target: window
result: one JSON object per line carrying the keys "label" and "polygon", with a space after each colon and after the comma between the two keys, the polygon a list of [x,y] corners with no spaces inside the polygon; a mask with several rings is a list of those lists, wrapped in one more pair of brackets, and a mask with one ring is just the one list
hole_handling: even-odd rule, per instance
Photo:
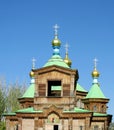
{"label": "window", "polygon": [[89,110],[89,106],[87,104],[86,109]]}
{"label": "window", "polygon": [[81,106],[81,100],[79,98],[77,101],[77,107],[80,108]]}
{"label": "window", "polygon": [[84,103],[81,102],[81,108],[84,108]]}
{"label": "window", "polygon": [[61,95],[61,81],[48,81],[48,90],[47,88],[48,92],[48,96],[51,97],[51,96],[54,97],[60,97]]}
{"label": "window", "polygon": [[99,130],[99,126],[97,125],[95,125],[94,128],[94,130]]}
{"label": "window", "polygon": [[101,111],[102,112],[104,112],[104,106],[102,104]]}
{"label": "window", "polygon": [[18,130],[18,124],[16,124],[14,130]]}
{"label": "window", "polygon": [[93,111],[96,112],[97,112],[97,108],[96,104],[93,108]]}
{"label": "window", "polygon": [[83,126],[79,126],[80,130],[83,130],[82,127],[83,129]]}
{"label": "window", "polygon": [[84,108],[84,103],[82,103],[81,99],[77,99],[77,107],[80,108]]}

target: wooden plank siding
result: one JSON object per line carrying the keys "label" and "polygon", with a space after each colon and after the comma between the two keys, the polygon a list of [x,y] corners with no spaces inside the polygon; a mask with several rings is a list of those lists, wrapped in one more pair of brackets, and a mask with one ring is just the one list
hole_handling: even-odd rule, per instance
{"label": "wooden plank siding", "polygon": [[70,84],[63,84],[63,96],[70,96]]}
{"label": "wooden plank siding", "polygon": [[39,96],[46,96],[46,85],[44,84],[39,84]]}

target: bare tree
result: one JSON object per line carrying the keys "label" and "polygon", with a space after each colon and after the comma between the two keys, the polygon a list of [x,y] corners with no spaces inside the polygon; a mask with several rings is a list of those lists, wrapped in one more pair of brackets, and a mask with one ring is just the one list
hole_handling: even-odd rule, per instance
{"label": "bare tree", "polygon": [[16,83],[9,85],[8,89],[7,100],[6,104],[7,112],[14,112],[19,109],[19,105],[18,98],[22,96],[26,89],[26,85],[25,84],[21,85],[17,82]]}
{"label": "bare tree", "polygon": [[109,130],[114,130],[114,122],[112,122],[109,127]]}
{"label": "bare tree", "polygon": [[22,96],[24,93],[27,87],[26,88],[26,83],[24,83],[21,85],[17,82],[13,84],[10,84],[10,85],[6,83],[6,81],[4,77],[0,77],[0,130],[5,130],[5,123],[2,117],[3,113],[14,112],[19,109],[19,105],[18,98]]}
{"label": "bare tree", "polygon": [[2,115],[5,110],[6,104],[6,99],[7,91],[6,86],[6,82],[3,77],[0,77],[0,122],[1,120]]}

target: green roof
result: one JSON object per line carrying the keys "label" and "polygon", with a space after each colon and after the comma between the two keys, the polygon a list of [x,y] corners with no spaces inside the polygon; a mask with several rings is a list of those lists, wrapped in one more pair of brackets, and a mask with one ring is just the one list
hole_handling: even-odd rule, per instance
{"label": "green roof", "polygon": [[[18,113],[40,113],[44,112],[41,110],[35,111],[33,107],[28,108],[22,109],[16,111],[16,113],[4,113],[3,116],[15,116],[17,112]],[[74,110],[65,110],[62,112],[67,113],[85,113],[92,112],[88,110],[75,107]],[[101,117],[108,116],[108,114],[99,113],[95,113],[94,111],[93,116],[98,116],[100,117],[103,116]]]}
{"label": "green roof", "polygon": [[74,110],[64,110],[65,113],[73,113],[71,112],[78,113],[83,113],[92,112],[88,110],[75,107]]}
{"label": "green roof", "polygon": [[87,92],[82,86],[81,87],[79,83],[77,83],[76,88],[77,91],[86,92]]}
{"label": "green roof", "polygon": [[3,116],[15,116],[17,114],[15,112],[12,112],[8,113],[3,113]]}
{"label": "green roof", "polygon": [[53,55],[44,66],[45,67],[55,65],[67,68],[70,68],[64,61],[61,57],[60,55]]}
{"label": "green roof", "polygon": [[93,84],[91,88],[86,97],[87,98],[102,98],[106,99],[106,98],[101,90],[99,85],[97,84]]}
{"label": "green roof", "polygon": [[23,98],[33,98],[34,97],[35,85],[36,84],[31,83],[30,85],[22,97]]}
{"label": "green roof", "polygon": [[75,107],[74,110],[74,111],[78,113],[79,111],[79,113],[82,112],[80,113],[91,112],[88,110],[79,108]]}
{"label": "green roof", "polygon": [[43,111],[40,110],[36,111],[36,109],[35,111],[33,107],[29,107],[29,108],[22,109],[15,111],[18,113],[41,113]]}
{"label": "green roof", "polygon": [[51,89],[52,91],[61,90],[61,86],[51,86]]}
{"label": "green roof", "polygon": [[65,110],[62,112],[67,113],[88,113],[89,112],[93,113],[93,114],[93,116],[97,116],[101,117],[102,116],[103,117],[108,115],[109,114],[99,113],[95,113],[94,111],[94,114],[93,112],[89,110],[79,108],[75,107],[74,110]]}
{"label": "green roof", "polygon": [[93,116],[107,116],[107,114],[99,113],[93,113]]}

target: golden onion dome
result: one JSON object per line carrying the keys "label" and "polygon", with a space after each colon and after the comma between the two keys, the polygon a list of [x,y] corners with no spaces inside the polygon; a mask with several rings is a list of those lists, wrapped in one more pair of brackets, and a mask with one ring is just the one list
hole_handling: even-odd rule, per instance
{"label": "golden onion dome", "polygon": [[52,41],[52,46],[60,46],[61,45],[61,41],[57,38],[54,38]]}
{"label": "golden onion dome", "polygon": [[31,70],[29,74],[32,79],[35,75],[33,71]]}
{"label": "golden onion dome", "polygon": [[72,62],[68,57],[68,53],[66,53],[66,55],[64,59],[64,61],[70,68],[72,63]]}
{"label": "golden onion dome", "polygon": [[70,68],[72,63],[70,59],[64,59],[64,61]]}
{"label": "golden onion dome", "polygon": [[97,68],[95,68],[92,73],[92,75],[91,73],[92,77],[99,77],[100,73],[95,69]]}

